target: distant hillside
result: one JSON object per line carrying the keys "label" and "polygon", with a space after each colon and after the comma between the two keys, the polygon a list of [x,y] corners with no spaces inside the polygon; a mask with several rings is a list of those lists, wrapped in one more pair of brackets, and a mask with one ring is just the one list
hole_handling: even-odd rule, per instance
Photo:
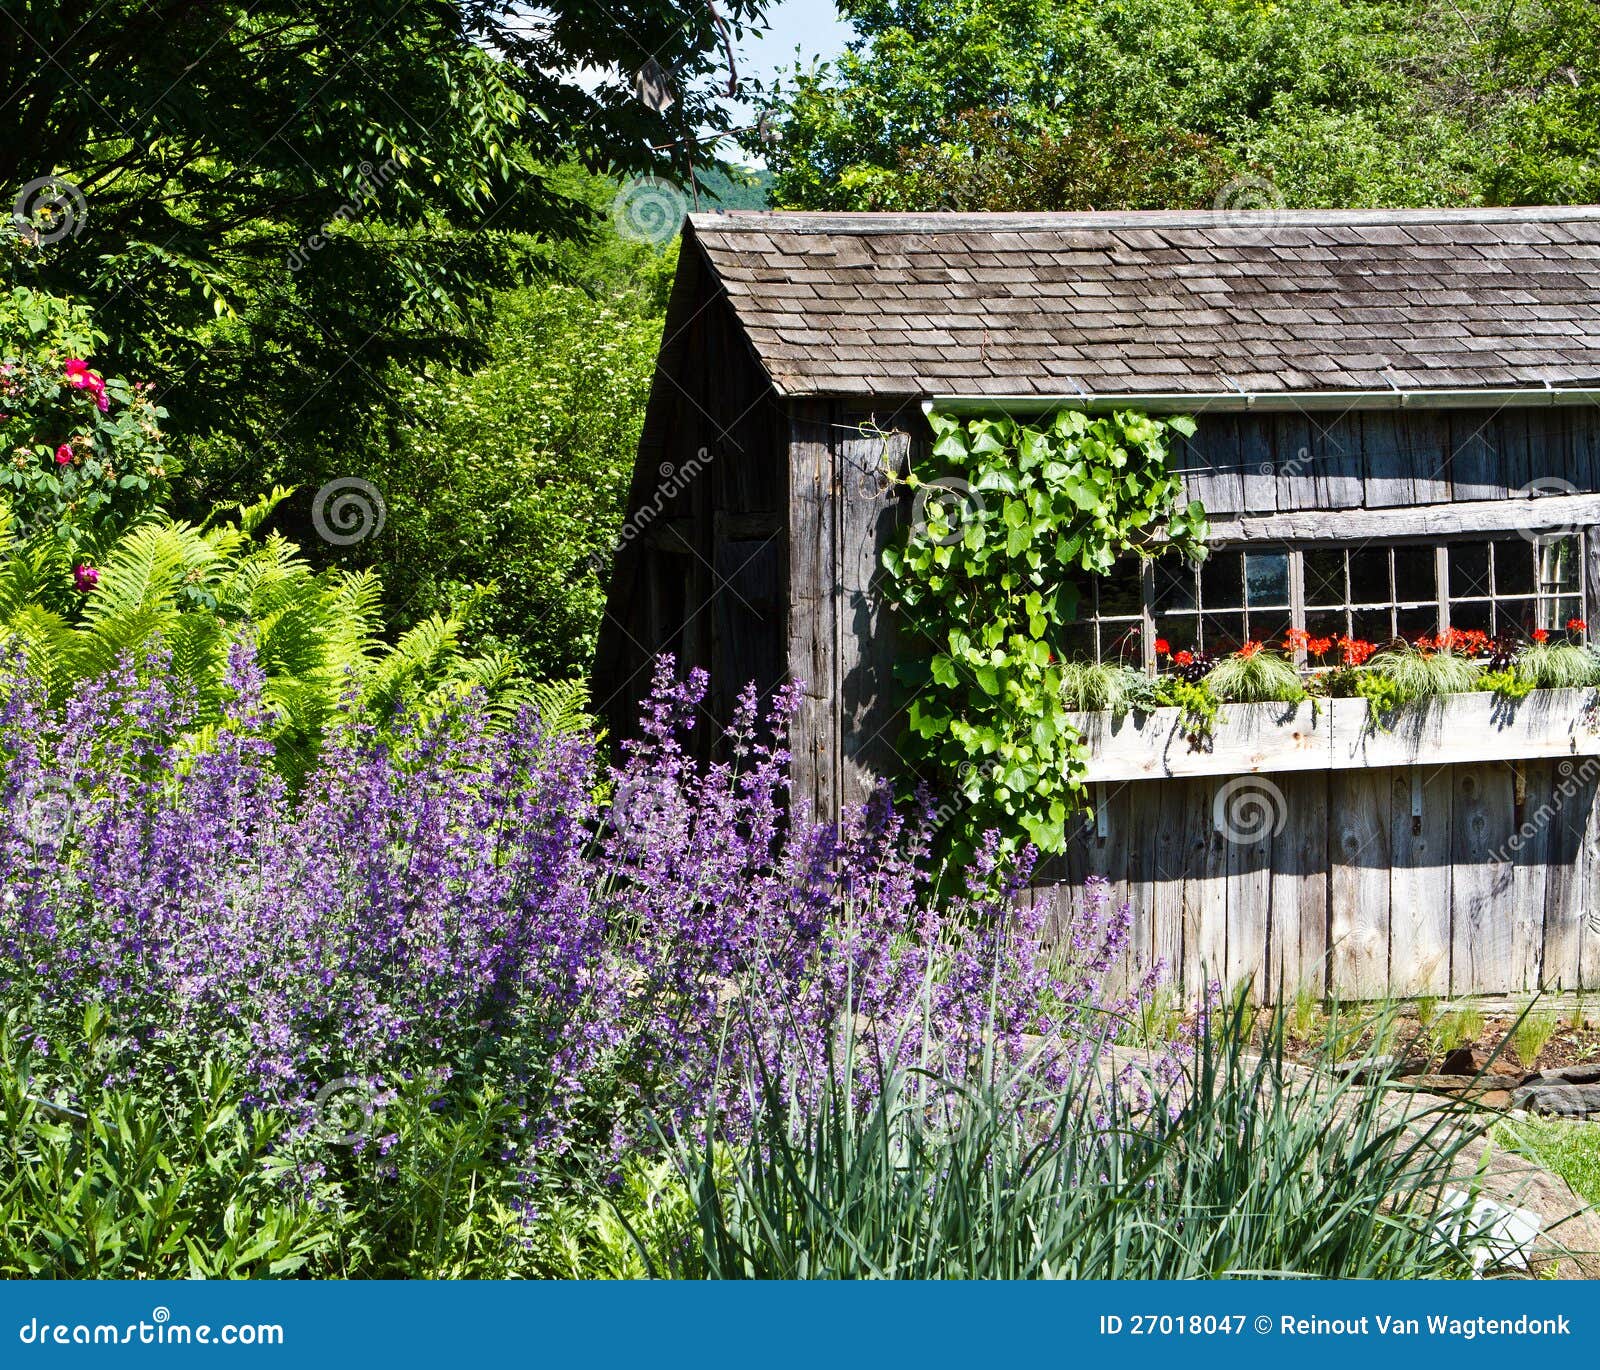
{"label": "distant hillside", "polygon": [[769,193],[773,178],[771,173],[764,169],[746,169],[750,184],[738,184],[722,173],[712,170],[700,173],[702,206],[706,208],[747,209],[766,209],[769,204]]}

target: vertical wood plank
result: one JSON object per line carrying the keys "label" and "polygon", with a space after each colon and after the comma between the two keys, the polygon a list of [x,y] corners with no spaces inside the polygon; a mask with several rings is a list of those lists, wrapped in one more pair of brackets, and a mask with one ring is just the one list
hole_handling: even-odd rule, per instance
{"label": "vertical wood plank", "polygon": [[1361,416],[1358,412],[1340,415],[1313,415],[1311,419],[1311,441],[1312,465],[1317,507],[1328,509],[1360,508],[1366,495]]}
{"label": "vertical wood plank", "polygon": [[1370,508],[1414,505],[1418,499],[1415,463],[1405,446],[1404,416],[1398,411],[1370,411],[1361,416],[1361,436],[1366,478],[1365,505]]}
{"label": "vertical wood plank", "polygon": [[1387,991],[1390,923],[1390,850],[1391,778],[1387,769],[1332,772],[1330,779],[1330,910],[1331,992],[1343,999],[1381,998]]}
{"label": "vertical wood plank", "polygon": [[1153,952],[1157,963],[1164,963],[1171,978],[1183,981],[1186,990],[1193,986],[1192,978],[1186,979],[1186,961],[1183,942],[1184,924],[1184,892],[1188,837],[1186,820],[1188,787],[1184,783],[1157,782],[1152,785],[1153,803],[1146,817],[1154,826],[1151,871],[1151,907]]}
{"label": "vertical wood plank", "polygon": [[1196,993],[1212,980],[1220,980],[1225,970],[1226,932],[1226,903],[1225,872],[1220,835],[1215,832],[1212,819],[1213,783],[1205,777],[1181,782],[1185,795],[1184,826],[1185,836],[1182,904],[1183,982],[1187,993]]}
{"label": "vertical wood plank", "polygon": [[1590,915],[1600,907],[1600,862],[1596,862],[1597,783],[1600,779],[1600,759],[1587,757],[1557,762],[1552,773],[1550,800],[1552,811],[1546,850],[1547,861],[1541,982],[1546,988],[1568,990],[1600,986],[1600,966],[1585,966],[1587,942],[1595,935],[1585,926]]}
{"label": "vertical wood plank", "polygon": [[[1449,769],[1396,768],[1391,788],[1390,955],[1389,993],[1397,996],[1448,995],[1451,952],[1451,821],[1453,786]],[[1416,799],[1420,799],[1420,814],[1413,813]]]}
{"label": "vertical wood plank", "polygon": [[1279,481],[1271,423],[1267,416],[1245,415],[1240,417],[1240,439],[1239,458],[1242,466],[1243,502],[1248,514],[1276,512]]}
{"label": "vertical wood plank", "polygon": [[804,691],[791,733],[795,793],[821,822],[835,822],[839,811],[836,655],[835,479],[827,405],[795,403],[791,419],[788,585],[789,620],[788,662],[790,678],[803,681]]}
{"label": "vertical wood plank", "polygon": [[1226,780],[1217,792],[1222,801],[1219,816],[1225,845],[1227,891],[1226,908],[1227,927],[1224,983],[1231,988],[1248,982],[1258,1003],[1273,998],[1268,983],[1268,952],[1274,843],[1287,824],[1287,800],[1279,783],[1280,777],[1257,775]]}
{"label": "vertical wood plank", "polygon": [[1274,461],[1278,479],[1276,497],[1277,509],[1285,511],[1319,508],[1314,472],[1316,463],[1313,459],[1311,422],[1305,414],[1288,412],[1271,416],[1275,456]]}
{"label": "vertical wood plank", "polygon": [[1450,446],[1450,465],[1453,495],[1456,500],[1492,499],[1504,497],[1506,489],[1502,457],[1494,441],[1497,436],[1490,411],[1472,410],[1453,413],[1447,417]]}
{"label": "vertical wood plank", "polygon": [[1451,895],[1452,935],[1451,994],[1489,993],[1506,979],[1512,956],[1513,920],[1509,909],[1513,872],[1508,849],[1513,824],[1513,779],[1509,766],[1494,764],[1455,766],[1452,851],[1453,869]]}
{"label": "vertical wood plank", "polygon": [[1513,871],[1509,907],[1511,947],[1505,971],[1505,988],[1529,992],[1540,987],[1552,822],[1555,816],[1552,802],[1555,762],[1537,759],[1512,766],[1513,798],[1512,834],[1506,841]]}
{"label": "vertical wood plank", "polygon": [[1177,462],[1184,472],[1184,482],[1190,498],[1198,499],[1210,513],[1243,512],[1245,505],[1245,488],[1240,458],[1240,420],[1238,415],[1213,413],[1200,415],[1196,435],[1186,440]]}

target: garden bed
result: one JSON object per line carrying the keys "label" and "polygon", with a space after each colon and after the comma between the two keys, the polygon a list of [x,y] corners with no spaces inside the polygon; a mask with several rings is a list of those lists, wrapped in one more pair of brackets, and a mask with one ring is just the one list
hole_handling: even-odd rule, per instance
{"label": "garden bed", "polygon": [[1594,689],[1536,689],[1521,699],[1509,699],[1484,690],[1416,701],[1375,719],[1367,699],[1351,698],[1222,705],[1208,737],[1193,739],[1184,731],[1181,709],[1166,706],[1144,713],[1077,713],[1070,716],[1089,749],[1087,781],[1104,782],[1193,776],[1349,769],[1600,755],[1600,714]]}

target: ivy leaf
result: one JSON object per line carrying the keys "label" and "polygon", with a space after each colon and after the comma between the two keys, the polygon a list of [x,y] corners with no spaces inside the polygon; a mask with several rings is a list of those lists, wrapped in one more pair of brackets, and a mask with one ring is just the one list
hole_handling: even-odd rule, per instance
{"label": "ivy leaf", "polygon": [[959,683],[958,673],[950,657],[942,653],[934,655],[929,664],[932,679],[950,689],[955,690]]}
{"label": "ivy leaf", "polygon": [[1197,424],[1194,418],[1184,415],[1172,416],[1167,421],[1167,426],[1187,438],[1192,438],[1197,430]]}

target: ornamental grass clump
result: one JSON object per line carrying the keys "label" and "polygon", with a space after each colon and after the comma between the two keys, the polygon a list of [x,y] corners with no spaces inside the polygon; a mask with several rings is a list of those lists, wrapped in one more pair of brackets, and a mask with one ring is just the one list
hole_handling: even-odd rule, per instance
{"label": "ornamental grass clump", "polygon": [[1278,702],[1297,703],[1307,696],[1294,662],[1258,643],[1248,643],[1244,648],[1218,662],[1205,677],[1204,683],[1219,700],[1237,703]]}
{"label": "ornamental grass clump", "polygon": [[[1280,1025],[1257,1053],[1235,1011],[1203,1016],[1180,1075],[1133,1089],[1126,1073],[1086,1065],[1057,1087],[1046,1084],[1024,1063],[957,1084],[894,1069],[866,1104],[835,1085],[802,1102],[764,1076],[748,1081],[761,1100],[749,1144],[678,1139],[673,1153],[698,1205],[698,1230],[657,1250],[641,1244],[654,1274],[688,1278],[881,1279],[995,1278],[1170,1279],[1243,1277],[1458,1278],[1470,1273],[1480,1227],[1454,1219],[1450,1189],[1474,1187],[1464,1148],[1486,1125],[1459,1101],[1405,1105],[1385,1088],[1367,1088],[1288,1064]],[[836,1047],[846,1057],[860,1050],[845,1032]]]}

